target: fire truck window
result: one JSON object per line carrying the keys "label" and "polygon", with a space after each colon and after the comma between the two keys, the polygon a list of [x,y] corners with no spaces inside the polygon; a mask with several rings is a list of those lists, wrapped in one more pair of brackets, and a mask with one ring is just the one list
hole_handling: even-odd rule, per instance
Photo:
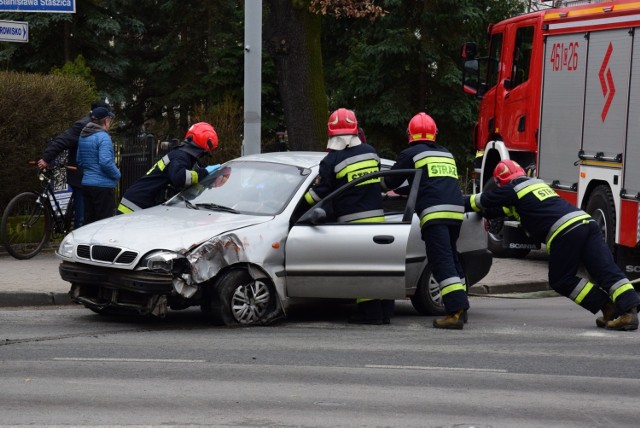
{"label": "fire truck window", "polygon": [[491,88],[496,85],[499,79],[500,68],[499,66],[500,62],[503,37],[503,33],[497,33],[492,35],[490,45],[490,49],[487,67],[487,87]]}
{"label": "fire truck window", "polygon": [[516,32],[516,41],[514,53],[512,76],[512,87],[515,87],[528,80],[530,68],[530,63],[532,48],[534,30],[533,26],[519,28]]}

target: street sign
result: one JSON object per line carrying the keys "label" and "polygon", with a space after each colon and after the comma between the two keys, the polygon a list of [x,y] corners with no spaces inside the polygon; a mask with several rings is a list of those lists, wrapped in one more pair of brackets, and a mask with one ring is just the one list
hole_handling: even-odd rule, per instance
{"label": "street sign", "polygon": [[0,41],[15,42],[28,42],[29,37],[28,24],[27,22],[9,21],[0,20]]}
{"label": "street sign", "polygon": [[76,0],[0,0],[0,11],[13,12],[34,12],[57,13],[76,13],[76,5],[75,7]]}

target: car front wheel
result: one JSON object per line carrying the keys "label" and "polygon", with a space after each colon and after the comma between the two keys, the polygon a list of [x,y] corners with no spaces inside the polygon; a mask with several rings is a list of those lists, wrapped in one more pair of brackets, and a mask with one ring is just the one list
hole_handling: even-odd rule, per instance
{"label": "car front wheel", "polygon": [[266,324],[276,307],[276,298],[274,288],[262,279],[253,279],[246,270],[231,270],[224,275],[217,284],[217,288],[211,295],[211,316],[214,323],[229,326],[240,325],[244,326]]}

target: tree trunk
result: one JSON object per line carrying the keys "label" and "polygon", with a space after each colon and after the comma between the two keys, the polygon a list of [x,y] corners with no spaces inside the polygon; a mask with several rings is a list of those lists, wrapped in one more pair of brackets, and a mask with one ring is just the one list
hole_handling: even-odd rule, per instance
{"label": "tree trunk", "polygon": [[71,37],[70,22],[65,21],[63,25],[63,39],[64,59],[65,63],[67,62],[74,61],[71,57],[71,50],[70,41]]}
{"label": "tree trunk", "polygon": [[284,111],[290,150],[324,150],[326,143],[327,98],[324,83],[320,38],[320,16],[309,12],[304,1],[300,7],[292,5],[292,0],[268,0],[269,10],[266,26],[264,43],[274,59],[278,77],[279,90]]}

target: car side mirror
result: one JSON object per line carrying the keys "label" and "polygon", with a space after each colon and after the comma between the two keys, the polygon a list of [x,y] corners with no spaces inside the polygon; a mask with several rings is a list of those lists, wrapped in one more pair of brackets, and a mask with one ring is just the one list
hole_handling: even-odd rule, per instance
{"label": "car side mirror", "polygon": [[319,224],[326,222],[327,215],[326,211],[322,208],[318,207],[313,207],[300,217],[298,223],[302,223]]}

